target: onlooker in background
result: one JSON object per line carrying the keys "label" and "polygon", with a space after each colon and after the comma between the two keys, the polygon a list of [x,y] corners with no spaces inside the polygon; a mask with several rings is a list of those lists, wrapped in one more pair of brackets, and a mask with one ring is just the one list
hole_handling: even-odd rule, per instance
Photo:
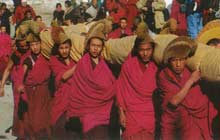
{"label": "onlooker in background", "polygon": [[119,0],[122,5],[122,7],[125,7],[126,11],[126,16],[128,20],[128,27],[132,28],[131,27],[133,26],[133,24],[135,18],[138,14],[138,10],[136,6],[136,4],[138,0]]}
{"label": "onlooker in background", "polygon": [[179,35],[187,35],[187,26],[186,13],[186,9],[185,0],[173,0],[171,8],[171,16],[169,16],[177,21],[177,27],[176,34]]}
{"label": "onlooker in background", "polygon": [[201,6],[203,10],[203,25],[204,25],[208,22],[212,20],[216,19],[216,12],[218,12],[220,7],[219,8],[220,4],[219,6],[220,2],[220,0],[207,0],[209,1],[205,0],[201,0]]}
{"label": "onlooker in background", "polygon": [[155,25],[154,14],[152,8],[152,6],[153,0],[138,0],[138,3],[137,1],[136,5],[140,12],[141,12],[140,17],[142,19],[146,22],[148,26],[151,31],[155,32]]}
{"label": "onlooker in background", "polygon": [[163,11],[166,7],[166,4],[164,0],[154,0],[152,4],[152,6],[154,14],[155,25],[156,33],[161,30],[161,29],[165,23],[165,20]]}
{"label": "onlooker in background", "polygon": [[53,13],[53,20],[56,20],[58,24],[58,25],[62,25],[63,21],[64,11],[62,8],[62,7],[61,3],[57,3],[56,6],[56,8],[54,12]]}
{"label": "onlooker in background", "polygon": [[10,33],[10,28],[9,17],[11,16],[11,12],[10,12],[8,8],[7,10],[7,6],[6,3],[2,3],[0,9],[2,11],[1,24],[2,25],[3,25],[6,27],[6,31],[9,35]]}
{"label": "onlooker in background", "polygon": [[127,18],[123,17],[121,18],[120,19],[120,27],[109,33],[108,38],[113,38],[111,39],[116,38],[121,38],[127,36],[129,36],[133,34],[131,30],[127,25]]}
{"label": "onlooker in background", "polygon": [[96,18],[99,8],[98,5],[97,0],[92,0],[90,5],[88,9],[86,9],[86,12],[85,10],[87,16],[89,17],[86,17],[87,21],[91,21]]}
{"label": "onlooker in background", "polygon": [[203,17],[202,16],[201,1],[199,0],[186,0],[186,6],[187,10],[186,8],[187,21],[188,35],[193,39],[195,39],[197,36],[199,32],[202,28],[203,27],[202,22]]}
{"label": "onlooker in background", "polygon": [[30,11],[33,18],[35,18],[36,15],[34,10],[31,6],[27,4],[27,0],[22,0],[21,3],[21,5],[20,5],[16,8],[15,13],[14,19],[17,24],[21,22],[25,17],[25,13],[28,11]]}
{"label": "onlooker in background", "polygon": [[13,16],[11,16],[9,17],[10,31],[10,37],[13,38],[15,37],[15,29],[16,25],[13,20]]}
{"label": "onlooker in background", "polygon": [[120,18],[122,17],[126,17],[126,11],[124,7],[122,7],[122,6],[118,0],[106,0],[106,4],[105,2],[106,6],[105,4],[107,10],[108,10],[110,16],[113,17],[114,21],[114,23],[118,24],[120,22]]}
{"label": "onlooker in background", "polygon": [[17,6],[21,5],[21,0],[13,0],[14,6],[16,10]]}
{"label": "onlooker in background", "polygon": [[80,8],[76,8],[74,9],[72,5],[71,1],[67,0],[66,2],[65,0],[65,9],[66,7],[64,14],[64,23],[65,25],[69,25],[70,22],[74,23],[72,24],[76,24],[78,23],[78,19],[81,18]]}

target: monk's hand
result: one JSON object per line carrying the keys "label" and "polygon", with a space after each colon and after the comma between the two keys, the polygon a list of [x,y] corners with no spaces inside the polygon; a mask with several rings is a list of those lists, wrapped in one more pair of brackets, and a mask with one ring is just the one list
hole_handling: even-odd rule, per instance
{"label": "monk's hand", "polygon": [[23,93],[24,91],[24,87],[25,86],[21,85],[20,86],[19,85],[17,89],[19,93]]}
{"label": "monk's hand", "polygon": [[190,80],[194,83],[195,83],[200,80],[201,76],[201,74],[199,70],[194,71],[191,75]]}
{"label": "monk's hand", "polygon": [[126,117],[125,112],[121,110],[119,114],[120,118],[120,123],[125,129],[126,125]]}
{"label": "monk's hand", "polygon": [[4,87],[2,86],[0,86],[0,97],[3,97],[4,95]]}

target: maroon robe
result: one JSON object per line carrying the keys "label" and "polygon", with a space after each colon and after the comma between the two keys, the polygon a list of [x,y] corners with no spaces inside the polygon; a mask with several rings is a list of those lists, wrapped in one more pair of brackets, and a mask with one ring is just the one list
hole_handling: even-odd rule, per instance
{"label": "maroon robe", "polygon": [[49,61],[45,59],[42,55],[38,55],[35,61],[33,57],[34,56],[30,55],[26,57],[26,61],[28,58],[31,62],[31,64],[32,65],[28,66],[28,70],[24,80],[25,90],[27,94],[28,100],[28,119],[29,133],[36,136],[47,135],[50,133],[50,117],[49,113],[50,109],[50,100],[51,102],[50,93],[48,87],[48,82],[50,75]]}
{"label": "maroon robe", "polygon": [[113,39],[120,38],[123,36],[124,37],[123,35],[130,36],[133,34],[130,28],[129,29],[128,27],[124,29],[124,33],[122,33],[122,29],[120,28],[118,28],[108,34],[108,38],[111,39],[109,38]]}
{"label": "maroon robe", "polygon": [[128,27],[132,28],[133,26],[134,20],[135,18],[138,14],[138,10],[136,6],[136,4],[138,0],[119,0],[122,5],[122,7],[126,9],[126,17],[128,20]]}
{"label": "maroon robe", "polygon": [[[130,55],[123,65],[119,78],[117,82],[117,99],[119,106],[123,108],[126,113],[126,127],[123,133],[123,137],[127,140],[127,139],[132,140],[131,136],[132,137],[136,137],[132,139],[134,140],[142,137],[135,136],[139,134],[143,136],[141,140],[149,140],[154,138],[155,120],[155,116],[152,97],[153,93],[156,88],[156,78],[157,66],[151,61],[149,62],[147,67],[139,61],[137,57],[131,57]],[[147,135],[147,136],[152,135],[152,137],[143,137]]]}
{"label": "maroon robe", "polygon": [[22,77],[23,69],[22,65],[24,60],[30,53],[31,52],[28,52],[24,54],[22,54],[17,51],[16,51],[12,54],[11,58],[14,64],[13,68],[12,69],[11,75],[12,85],[13,93],[14,107],[13,118],[12,135],[16,136],[20,138],[24,138],[25,137],[26,123],[26,117],[27,115],[25,113],[25,118],[24,120],[20,120],[18,117],[18,107],[19,99],[21,95],[17,90],[18,88],[22,83]]}
{"label": "maroon robe", "polygon": [[[73,67],[76,63],[73,61],[71,61],[69,65],[66,65],[64,61],[63,63],[62,60],[58,60],[61,58],[54,56],[53,55],[50,59],[50,66],[55,76],[55,84],[56,88],[55,97],[54,97],[52,102],[51,117],[51,122],[53,126],[61,116],[62,115],[68,110],[69,106],[69,99],[71,92],[70,93],[71,85],[71,78],[69,79],[65,82],[62,81],[62,77],[65,72]],[[67,117],[69,118],[68,115]]]}
{"label": "maroon robe", "polygon": [[159,86],[163,93],[162,96],[163,101],[162,106],[163,113],[162,114],[161,122],[162,140],[174,140],[174,130],[180,129],[180,139],[185,140],[212,140],[211,136],[212,134],[210,129],[211,127],[212,120],[216,114],[216,111],[213,106],[208,99],[207,96],[202,93],[199,85],[195,84],[189,91],[189,92],[181,103],[176,107],[178,108],[173,109],[169,107],[169,101],[175,94],[179,92],[189,78],[190,78],[191,74],[188,69],[184,70],[180,79],[177,79],[173,72],[168,68],[164,68],[166,69],[162,70],[159,76]]}
{"label": "maroon robe", "polygon": [[110,120],[110,111],[112,106],[113,100],[113,96],[115,95],[114,88],[115,90],[114,85],[115,79],[107,65],[103,59],[100,59],[99,63],[93,68],[92,63],[91,56],[90,58],[89,54],[85,54],[77,64],[77,66],[73,76],[72,88],[72,92],[70,100],[70,116],[76,116],[80,117],[80,120],[83,126],[83,130],[84,134],[96,127],[99,126],[104,125],[108,125]]}

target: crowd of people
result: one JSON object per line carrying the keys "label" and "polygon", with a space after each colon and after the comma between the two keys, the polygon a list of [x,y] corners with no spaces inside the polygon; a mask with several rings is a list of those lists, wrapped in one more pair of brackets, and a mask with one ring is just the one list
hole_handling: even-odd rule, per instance
{"label": "crowd of people", "polygon": [[[14,0],[15,8],[13,12],[7,9],[7,5],[3,2],[0,7],[0,97],[4,95],[5,85],[12,83],[14,107],[12,133],[19,140],[118,140],[179,140],[210,140],[219,139],[220,126],[219,122],[219,86],[202,80],[200,70],[190,71],[186,65],[187,59],[194,55],[198,43],[195,39],[205,24],[218,18],[220,0],[173,0],[170,11],[166,8],[166,0],[93,0],[89,3],[83,2],[79,4],[74,1],[65,0],[65,10],[60,2],[56,4],[56,8],[52,14],[51,27],[47,27],[43,21],[41,15],[37,15],[32,7],[24,0],[19,1]],[[73,43],[61,27],[85,23],[95,22],[108,16],[112,16],[112,31],[106,35],[100,31],[87,35],[82,57],[77,63],[71,56],[71,48]],[[118,39],[133,35],[137,35],[131,51],[121,66],[115,65],[105,60],[102,53],[105,48],[105,41],[109,39]],[[53,45],[50,58],[43,56],[41,51],[42,39],[38,33],[30,31],[23,35],[20,27],[27,21],[35,21],[41,31],[50,28],[52,32]],[[156,64],[153,57],[154,51],[158,44],[151,38],[156,34],[163,33],[169,23],[175,23],[168,32],[179,36],[172,40],[164,51],[163,66]],[[220,39],[214,38],[206,43],[211,47],[219,48]],[[138,27],[142,24],[150,30],[138,36]],[[210,95],[210,87],[213,93]],[[214,100],[209,96],[215,96]]]}

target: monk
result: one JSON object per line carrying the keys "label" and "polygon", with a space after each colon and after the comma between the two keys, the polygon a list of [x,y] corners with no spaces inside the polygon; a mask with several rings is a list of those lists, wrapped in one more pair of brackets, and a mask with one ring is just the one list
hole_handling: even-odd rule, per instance
{"label": "monk", "polygon": [[21,93],[26,93],[27,95],[28,109],[27,115],[28,119],[28,132],[27,132],[30,138],[30,140],[39,140],[43,138],[44,137],[48,137],[49,140],[51,136],[50,124],[49,121],[50,120],[49,111],[49,106],[51,98],[50,97],[50,93],[48,87],[48,82],[50,75],[49,62],[46,58],[41,55],[41,44],[39,36],[30,33],[27,37],[26,41],[31,50],[31,52],[25,59],[23,63],[23,71],[22,78],[23,83],[18,87],[18,91]]}
{"label": "monk", "polygon": [[29,53],[29,48],[24,38],[17,38],[16,41],[16,46],[17,50],[12,54],[8,62],[3,74],[1,83],[0,88],[0,96],[4,96],[4,88],[6,81],[11,73],[12,87],[13,89],[14,105],[13,124],[12,129],[12,135],[18,137],[18,140],[23,140],[27,137],[25,135],[26,121],[26,117],[22,118],[19,118],[18,114],[18,110],[19,100],[22,95],[18,92],[18,88],[19,86],[22,82],[21,71],[22,73],[22,65],[25,58]]}
{"label": "monk", "polygon": [[156,85],[156,77],[157,67],[152,59],[153,52],[155,45],[154,41],[149,37],[143,38],[145,39],[140,38],[136,38],[133,50],[124,63],[117,83],[117,99],[119,107],[120,113],[120,119],[121,125],[126,129],[123,133],[123,140],[154,140],[155,119],[152,95],[157,86]]}
{"label": "monk", "polygon": [[70,50],[72,45],[71,40],[67,38],[67,37],[63,32],[62,35],[62,41],[54,46],[55,50],[55,54],[50,58],[50,67],[52,71],[55,78],[55,85],[56,91],[54,97],[52,101],[51,118],[51,124],[53,127],[53,137],[56,137],[56,139],[64,140],[72,139],[70,140],[77,139],[78,136],[73,133],[68,133],[68,128],[65,127],[67,124],[70,118],[71,117],[67,116],[67,112],[69,109],[69,102],[70,94],[72,93],[70,89],[71,89],[72,78],[71,78],[74,72],[76,64],[76,62],[71,59],[70,54]]}
{"label": "monk", "polygon": [[131,28],[127,27],[127,18],[123,17],[121,18],[120,19],[120,24],[119,22],[120,26],[120,27],[114,30],[108,34],[108,38],[114,39],[116,38],[120,38],[133,35]]}
{"label": "monk", "polygon": [[[211,140],[212,136],[210,128],[211,128],[212,120],[216,114],[216,111],[211,103],[208,99],[207,96],[202,93],[198,82],[200,78],[200,72],[198,71],[190,72],[186,65],[187,58],[189,58],[193,53],[192,48],[197,45],[194,41],[186,37],[178,37],[169,44],[165,52],[164,58],[164,62],[166,66],[159,74],[159,86],[162,91],[162,113],[161,124],[162,140],[172,140],[176,139],[189,140]],[[180,130],[177,132],[175,131]]]}
{"label": "monk", "polygon": [[156,85],[156,77],[157,67],[152,58],[153,53],[155,45],[153,41],[149,36],[144,38],[136,38],[134,46],[132,51],[123,65],[119,78],[117,82],[117,99],[119,107],[120,120],[121,124],[125,129],[123,133],[123,140],[154,140],[155,120],[155,116],[153,104],[152,95],[157,86]]}
{"label": "monk", "polygon": [[83,136],[85,140],[107,140],[109,136],[108,135],[108,127],[110,119],[110,113],[113,101],[113,98],[115,94],[114,89],[115,78],[107,65],[105,61],[101,56],[102,51],[104,46],[104,37],[100,33],[96,33],[88,39],[86,48],[84,56],[80,60],[77,64],[76,70],[73,75],[72,90],[73,93],[70,100],[70,108],[71,106],[70,116],[79,117],[83,130]]}

